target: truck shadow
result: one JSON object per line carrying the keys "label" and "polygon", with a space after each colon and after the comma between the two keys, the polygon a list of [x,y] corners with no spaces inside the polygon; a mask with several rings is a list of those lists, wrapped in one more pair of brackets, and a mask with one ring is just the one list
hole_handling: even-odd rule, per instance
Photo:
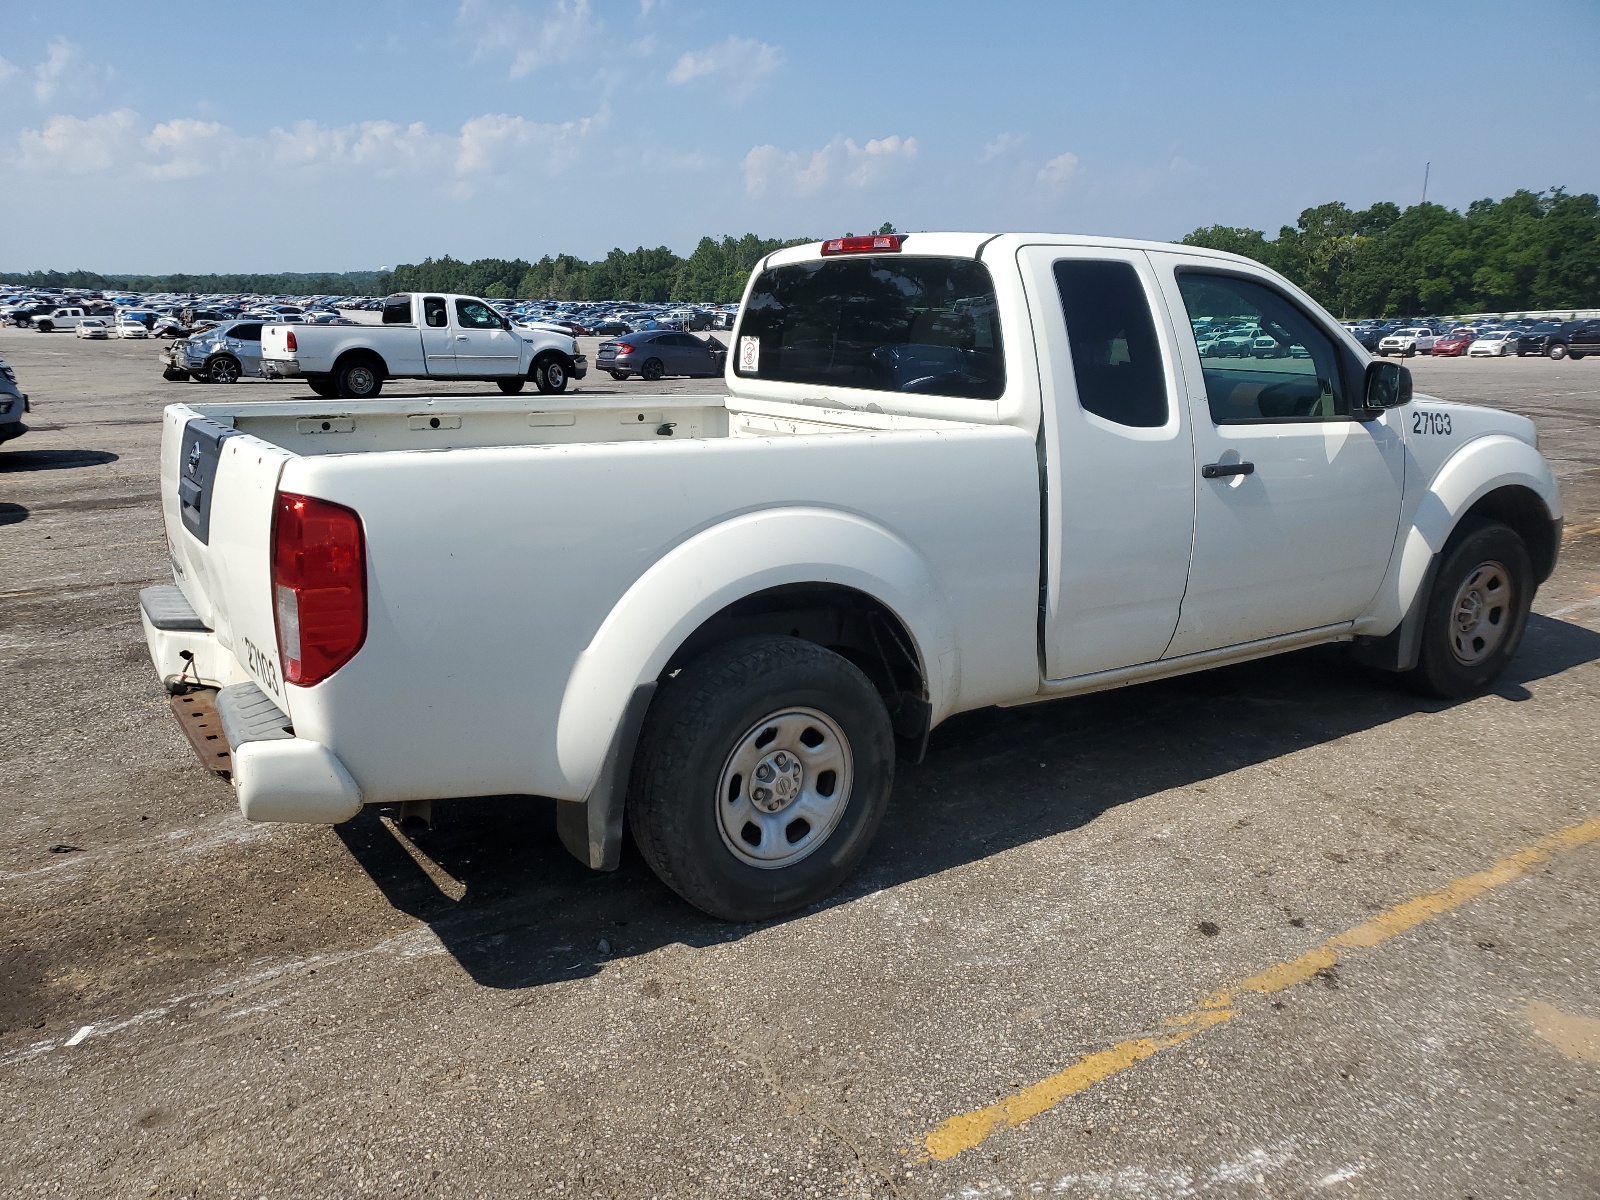
{"label": "truck shadow", "polygon": [[[925,763],[900,767],[890,812],[865,865],[838,893],[789,921],[1087,824],[1111,808],[1177,787],[1192,785],[1419,713],[1442,712],[1451,705],[1421,699],[1394,679],[1356,667],[1338,647],[1323,648],[1103,694],[1008,710],[989,709],[951,719],[934,734]],[[700,915],[658,882],[630,843],[616,874],[592,873],[565,854],[554,833],[554,801],[518,796],[436,804],[437,827],[410,840],[393,828],[393,810],[368,809],[336,832],[393,906],[426,923],[473,980],[487,987],[519,989],[596,973],[605,962],[677,943],[699,947],[738,939],[762,927],[729,925]],[[1512,702],[1533,699],[1525,685],[1600,659],[1600,634],[1578,625],[1534,615],[1520,654],[1493,693]]]}
{"label": "truck shadow", "polygon": [[118,455],[107,450],[15,450],[0,452],[0,472],[14,472],[68,469],[109,464],[118,460]]}

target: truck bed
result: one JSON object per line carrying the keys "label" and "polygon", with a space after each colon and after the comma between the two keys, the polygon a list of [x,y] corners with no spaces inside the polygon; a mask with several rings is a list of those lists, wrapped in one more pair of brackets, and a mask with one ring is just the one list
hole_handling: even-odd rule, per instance
{"label": "truck bed", "polygon": [[[639,681],[618,654],[644,643],[667,645],[740,596],[795,583],[835,583],[882,596],[933,640],[921,649],[934,680],[930,701],[939,716],[1029,692],[1037,685],[1038,491],[1034,437],[1016,427],[744,401],[736,408],[703,396],[590,400],[541,398],[275,402],[169,408],[162,457],[163,493],[176,579],[199,619],[298,731],[341,756],[367,802],[516,792],[579,800],[591,785],[618,713]],[[315,688],[285,685],[277,653],[269,556],[274,499],[279,490],[329,500],[361,515],[370,588],[367,641],[355,658]],[[472,738],[430,736],[437,715],[471,711]]]}

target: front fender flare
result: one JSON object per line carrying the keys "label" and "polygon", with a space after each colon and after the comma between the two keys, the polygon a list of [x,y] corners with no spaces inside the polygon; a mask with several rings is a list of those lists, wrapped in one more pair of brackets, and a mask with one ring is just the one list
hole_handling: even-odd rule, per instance
{"label": "front fender flare", "polygon": [[[1436,473],[1414,508],[1410,522],[1403,526],[1387,573],[1367,617],[1357,627],[1361,635],[1381,638],[1399,631],[1406,642],[1402,625],[1415,625],[1430,588],[1436,560],[1464,515],[1482,498],[1504,487],[1523,487],[1538,496],[1553,521],[1562,515],[1557,482],[1539,451],[1521,439],[1498,433],[1473,439],[1454,453]],[[1398,647],[1400,666],[1414,661],[1414,648]]]}
{"label": "front fender flare", "polygon": [[557,757],[563,774],[592,790],[615,731],[636,688],[656,680],[675,652],[709,617],[750,594],[789,584],[838,584],[871,595],[897,615],[909,631],[922,664],[935,721],[946,715],[954,701],[959,668],[955,635],[934,572],[922,555],[896,534],[854,513],[815,507],[753,511],[706,528],[663,554],[619,599],[575,664],[562,697],[556,736]]}

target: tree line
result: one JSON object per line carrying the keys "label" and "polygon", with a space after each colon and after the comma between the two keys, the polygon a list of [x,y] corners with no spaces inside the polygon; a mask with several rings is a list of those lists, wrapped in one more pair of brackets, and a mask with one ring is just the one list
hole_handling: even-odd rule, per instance
{"label": "tree line", "polygon": [[1281,272],[1341,318],[1600,307],[1600,197],[1554,189],[1543,192],[1520,190],[1502,200],[1476,200],[1463,212],[1424,202],[1404,209],[1385,201],[1357,211],[1338,201],[1303,210],[1295,226],[1283,226],[1273,240],[1260,230],[1216,225],[1192,231],[1181,242],[1245,255]]}
{"label": "tree line", "polygon": [[447,257],[398,266],[385,279],[384,289],[399,292],[435,291],[474,294],[493,299],[616,300],[646,302],[737,302],[752,269],[767,253],[811,239],[766,239],[749,233],[742,237],[702,238],[687,259],[664,247],[611,250],[602,260],[586,261],[568,254],[547,255],[536,261],[485,259],[466,262]]}
{"label": "tree line", "polygon": [[[1600,307],[1600,197],[1555,188],[1542,192],[1519,190],[1502,200],[1475,200],[1464,212],[1427,202],[1406,208],[1385,201],[1357,211],[1338,201],[1306,209],[1271,240],[1260,230],[1216,225],[1192,231],[1181,242],[1249,255],[1284,274],[1341,317]],[[241,275],[101,275],[85,271],[0,274],[0,282],[35,287],[117,288],[130,290],[211,293],[382,295],[394,291],[440,291],[525,299],[731,302],[739,300],[751,269],[769,252],[810,239],[771,239],[750,235],[702,238],[687,258],[665,247],[614,250],[594,262],[563,253],[529,260],[430,258],[380,273]],[[887,223],[876,232],[895,232]]]}

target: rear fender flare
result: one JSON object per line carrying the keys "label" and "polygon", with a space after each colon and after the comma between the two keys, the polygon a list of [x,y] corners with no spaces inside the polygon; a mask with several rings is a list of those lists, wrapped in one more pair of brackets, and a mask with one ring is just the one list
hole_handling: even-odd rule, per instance
{"label": "rear fender flare", "polygon": [[1502,433],[1478,438],[1461,447],[1438,471],[1417,505],[1409,526],[1403,527],[1390,568],[1360,633],[1383,635],[1395,629],[1419,601],[1425,601],[1424,588],[1431,576],[1434,559],[1443,549],[1463,516],[1483,497],[1504,487],[1524,487],[1539,497],[1553,521],[1563,514],[1556,482],[1540,452],[1526,442]]}
{"label": "rear fender flare", "polygon": [[728,605],[757,592],[790,584],[838,584],[872,596],[900,618],[911,635],[926,679],[935,723],[948,713],[955,700],[959,669],[955,634],[934,571],[918,551],[890,531],[856,514],[821,508],[799,507],[750,512],[707,528],[667,551],[621,597],[579,656],[563,694],[556,736],[557,758],[565,777],[591,790],[613,735],[636,688],[657,679],[679,647],[705,622]]}

